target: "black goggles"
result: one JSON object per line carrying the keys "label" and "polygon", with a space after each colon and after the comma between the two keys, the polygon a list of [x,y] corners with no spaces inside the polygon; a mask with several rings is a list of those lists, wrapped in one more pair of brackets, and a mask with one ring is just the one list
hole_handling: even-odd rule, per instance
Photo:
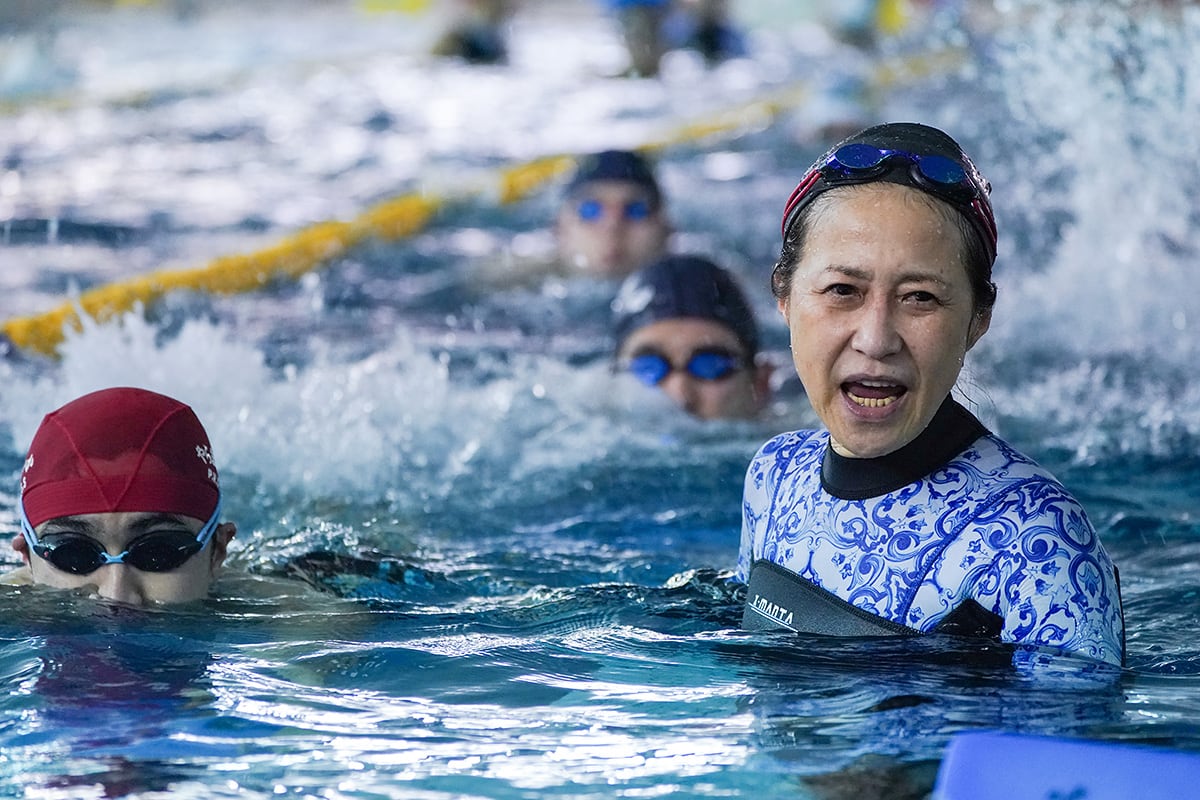
{"label": "black goggles", "polygon": [[220,498],[212,515],[197,534],[185,530],[153,531],[137,538],[120,554],[112,555],[94,538],[76,533],[55,534],[53,543],[44,543],[39,540],[21,505],[21,516],[23,534],[32,551],[61,571],[76,575],[87,575],[108,564],[124,563],[144,572],[168,572],[180,567],[190,558],[204,549],[219,524],[221,502]]}
{"label": "black goggles", "polygon": [[968,160],[961,161],[937,154],[922,154],[877,147],[862,142],[840,146],[831,152],[805,175],[787,201],[782,220],[781,232],[785,240],[801,211],[823,190],[836,186],[871,182],[892,172],[898,159],[909,164],[905,183],[940,198],[965,211],[983,236],[991,258],[995,257],[997,230],[988,196],[991,189],[990,185]]}
{"label": "black goggles", "polygon": [[[733,353],[723,350],[711,349],[701,349],[692,353],[682,368],[692,377],[706,381],[718,381],[728,377],[745,366],[744,359]],[[651,351],[637,354],[625,362],[625,369],[646,386],[655,386],[661,383],[669,374],[677,369],[667,357],[660,353]]]}

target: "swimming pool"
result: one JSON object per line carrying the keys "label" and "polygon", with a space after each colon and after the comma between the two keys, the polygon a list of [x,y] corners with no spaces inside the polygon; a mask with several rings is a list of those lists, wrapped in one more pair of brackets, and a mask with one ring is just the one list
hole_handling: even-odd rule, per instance
{"label": "swimming pool", "polygon": [[[1197,643],[1200,382],[1194,375],[1200,300],[1189,288],[1194,249],[1198,83],[1187,45],[1200,23],[1192,9],[1175,20],[1011,4],[961,65],[907,78],[862,114],[933,121],[961,135],[993,183],[1002,236],[996,321],[974,355],[963,392],[989,424],[1054,471],[1083,501],[1123,574],[1130,666],[1113,682],[1066,658],[1049,658],[1034,678],[948,643],[842,642],[739,632],[740,598],[719,577],[736,559],[741,481],[747,459],[772,432],[812,423],[802,400],[784,397],[762,422],[699,424],[612,378],[603,359],[608,287],[581,280],[489,288],[477,278],[482,261],[545,253],[553,191],[500,207],[484,192],[445,209],[414,238],[366,245],[301,279],[242,296],[175,295],[121,326],[92,326],[67,340],[58,363],[27,355],[0,363],[0,533],[14,534],[13,494],[25,444],[44,411],[97,386],[134,382],[187,400],[208,425],[227,485],[226,511],[241,527],[222,594],[200,609],[137,612],[36,591],[0,592],[0,795],[40,797],[419,797],[869,796],[863,777],[882,778],[886,797],[920,796],[952,734],[982,727],[1200,749],[1200,648]],[[684,53],[672,58],[660,82],[609,81],[615,44],[599,19],[572,4],[517,19],[511,66],[502,70],[427,63],[415,55],[425,17],[353,17],[325,4],[283,14],[270,2],[254,14],[231,7],[185,20],[138,11],[77,17],[57,31],[66,71],[43,95],[13,101],[0,140],[5,158],[0,197],[9,216],[80,223],[26,232],[1,246],[4,319],[50,307],[63,291],[263,247],[305,224],[354,214],[372,201],[418,187],[439,191],[537,155],[635,144],[802,80],[833,94],[878,71],[870,59],[825,42],[799,18],[756,32],[756,57],[709,73]],[[786,359],[766,285],[783,198],[821,146],[798,135],[816,112],[805,106],[732,134],[669,146],[659,158],[684,248],[709,254],[741,274],[769,324],[767,342]],[[1020,39],[1002,33],[1019,16]]]}

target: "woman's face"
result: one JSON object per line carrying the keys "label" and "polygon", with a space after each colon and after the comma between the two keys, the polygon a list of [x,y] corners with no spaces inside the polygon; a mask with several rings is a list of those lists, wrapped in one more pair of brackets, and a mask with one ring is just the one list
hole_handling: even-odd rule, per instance
{"label": "woman's face", "polygon": [[988,328],[990,312],[976,313],[962,254],[961,236],[951,215],[958,213],[912,188],[883,182],[830,191],[813,210],[808,237],[792,278],[790,293],[778,303],[789,329],[794,365],[815,410],[831,434],[834,451],[849,457],[876,457],[890,453],[913,441],[925,428],[954,385],[967,352]]}

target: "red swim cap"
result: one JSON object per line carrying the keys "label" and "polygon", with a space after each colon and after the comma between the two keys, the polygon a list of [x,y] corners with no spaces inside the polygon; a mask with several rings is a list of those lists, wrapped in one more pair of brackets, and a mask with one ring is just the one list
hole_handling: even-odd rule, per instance
{"label": "red swim cap", "polygon": [[138,388],[111,388],[84,395],[45,416],[31,443],[21,479],[22,504],[33,527],[53,518],[80,514],[114,512],[156,512],[180,514],[207,521],[219,501],[219,479],[207,433],[190,407],[171,398]]}

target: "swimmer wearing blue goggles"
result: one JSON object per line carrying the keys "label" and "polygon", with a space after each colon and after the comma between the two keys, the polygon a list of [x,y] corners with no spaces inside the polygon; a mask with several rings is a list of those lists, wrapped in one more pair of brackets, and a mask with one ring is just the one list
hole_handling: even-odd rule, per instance
{"label": "swimmer wearing blue goggles", "polygon": [[989,199],[990,185],[964,153],[959,160],[935,153],[920,153],[877,146],[860,142],[843,144],[828,153],[813,166],[796,187],[786,203],[781,228],[783,239],[787,239],[802,210],[824,191],[839,186],[885,181],[907,185],[944,200],[964,214],[980,234],[990,261],[996,259],[997,229]]}
{"label": "swimmer wearing blue goggles", "polygon": [[156,526],[165,525],[167,529],[157,529],[136,537],[121,554],[113,555],[95,538],[73,528],[70,517],[48,523],[57,527],[46,536],[51,541],[40,541],[25,512],[23,503],[19,503],[23,535],[31,550],[59,570],[74,575],[87,575],[108,564],[125,564],[143,572],[160,573],[174,571],[207,546],[219,524],[222,508],[219,498],[211,517],[197,533],[182,528],[175,515],[165,514],[148,518]]}
{"label": "swimmer wearing blue goggles", "polygon": [[746,367],[746,360],[737,354],[721,349],[702,348],[693,352],[682,366],[676,366],[662,353],[650,350],[639,352],[623,362],[623,367],[640,382],[649,387],[653,387],[662,383],[672,372],[683,371],[695,379],[713,382],[726,379]]}

